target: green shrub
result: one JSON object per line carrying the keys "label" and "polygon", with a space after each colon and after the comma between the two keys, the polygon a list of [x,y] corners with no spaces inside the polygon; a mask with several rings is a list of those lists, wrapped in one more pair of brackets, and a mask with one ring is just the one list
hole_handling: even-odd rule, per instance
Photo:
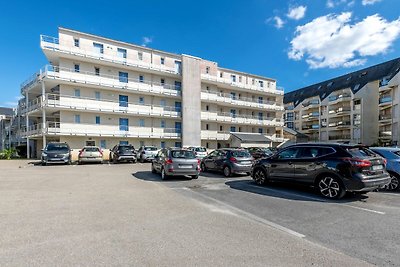
{"label": "green shrub", "polygon": [[17,151],[16,150],[15,148],[7,148],[9,149],[5,149],[0,152],[0,159],[4,159],[9,160],[15,156]]}

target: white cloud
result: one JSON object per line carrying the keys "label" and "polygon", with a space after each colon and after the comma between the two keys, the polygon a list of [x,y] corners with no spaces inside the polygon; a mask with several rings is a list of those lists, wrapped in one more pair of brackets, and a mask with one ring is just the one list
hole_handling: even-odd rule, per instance
{"label": "white cloud", "polygon": [[312,69],[323,68],[352,67],[365,64],[368,56],[372,56],[386,52],[392,44],[400,35],[400,18],[390,22],[383,18],[377,14],[367,17],[363,20],[351,25],[352,12],[345,12],[339,15],[332,14],[316,18],[312,21],[296,28],[295,35],[291,42],[291,46],[288,55],[289,58],[297,61],[304,58]]}
{"label": "white cloud", "polygon": [[153,42],[153,38],[151,37],[143,37],[142,40],[143,40],[142,42],[142,46],[146,46],[151,43]]}
{"label": "white cloud", "polygon": [[335,6],[335,2],[333,0],[329,0],[326,2],[326,6],[329,8],[334,8]]}
{"label": "white cloud", "polygon": [[274,26],[278,29],[282,28],[284,26],[285,22],[286,21],[284,21],[278,16],[276,16],[271,19],[273,19],[275,23]]}
{"label": "white cloud", "polygon": [[362,0],[362,5],[366,6],[367,5],[372,5],[376,3],[382,1],[380,0]]}
{"label": "white cloud", "polygon": [[342,4],[346,4],[349,8],[350,7],[354,6],[355,2],[355,0],[327,0],[326,5],[327,8],[333,8]]}
{"label": "white cloud", "polygon": [[287,17],[291,19],[297,20],[302,19],[305,15],[305,14],[307,7],[305,6],[299,6],[297,7],[293,7],[289,8],[289,10],[287,14]]}

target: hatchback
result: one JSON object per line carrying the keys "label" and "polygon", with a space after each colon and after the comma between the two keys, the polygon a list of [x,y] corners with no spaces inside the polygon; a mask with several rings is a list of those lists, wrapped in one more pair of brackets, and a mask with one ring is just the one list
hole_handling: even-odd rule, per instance
{"label": "hatchback", "polygon": [[150,161],[154,159],[158,152],[158,148],[154,146],[141,146],[138,151],[137,156],[138,160],[141,162]]}
{"label": "hatchback", "polygon": [[45,149],[42,150],[41,159],[41,163],[42,165],[53,164],[71,164],[71,150],[68,144],[66,143],[51,142],[46,145]]}
{"label": "hatchback", "polygon": [[391,191],[399,190],[400,186],[400,148],[384,147],[371,147],[370,149],[374,152],[385,158],[387,161],[386,169],[390,175],[391,177],[391,182],[384,188]]}
{"label": "hatchback", "polygon": [[201,159],[205,157],[206,155],[207,157],[207,149],[204,147],[199,146],[195,147],[189,147],[190,150],[194,151],[195,154],[197,158]]}
{"label": "hatchback", "polygon": [[298,144],[287,147],[283,149],[271,157],[258,160],[254,165],[252,171],[252,177],[257,184],[262,185],[270,181],[280,181],[292,183],[300,183],[314,186],[322,196],[333,199],[340,199],[345,195],[346,191],[355,192],[368,192],[384,186],[390,182],[390,177],[385,168],[386,160],[371,151],[365,147],[357,145],[341,144],[311,144]]}
{"label": "hatchback", "polygon": [[94,146],[85,146],[79,151],[78,158],[78,162],[79,164],[86,163],[103,163],[103,154],[102,150],[98,147]]}
{"label": "hatchback", "polygon": [[133,145],[129,144],[121,144],[114,146],[112,150],[110,150],[109,159],[111,161],[114,163],[118,163],[123,161],[127,162],[131,162],[135,163],[137,160],[136,152]]}
{"label": "hatchback", "polygon": [[243,149],[224,148],[224,149],[215,150],[202,159],[201,165],[202,171],[206,171],[210,170],[215,171],[222,171],[225,177],[229,177],[234,173],[245,173],[248,175],[250,175],[253,162],[253,158],[247,150]]}
{"label": "hatchback", "polygon": [[159,151],[152,163],[151,167],[152,173],[161,173],[162,181],[172,176],[184,176],[186,175],[191,176],[192,179],[197,179],[199,175],[200,171],[200,160],[196,158],[196,156],[193,151],[185,149],[177,148],[167,148]]}

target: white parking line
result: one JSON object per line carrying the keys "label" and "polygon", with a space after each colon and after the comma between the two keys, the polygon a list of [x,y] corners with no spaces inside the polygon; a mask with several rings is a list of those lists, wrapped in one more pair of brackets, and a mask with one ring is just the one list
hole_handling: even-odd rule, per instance
{"label": "white parking line", "polygon": [[284,232],[290,234],[299,238],[303,238],[306,236],[302,234],[290,229],[276,223],[267,220],[250,213],[247,212],[216,199],[195,191],[188,188],[175,188],[175,190],[185,190],[195,194],[203,198],[205,198],[216,203],[221,206],[227,209],[229,209],[234,211],[239,214],[237,215],[242,215],[243,218],[250,219],[257,222],[274,228]]}
{"label": "white parking line", "polygon": [[251,185],[247,185],[250,187],[267,190],[277,193],[279,193],[294,196],[306,199],[314,200],[315,201],[328,203],[347,207],[356,209],[373,213],[383,215],[387,214],[385,212],[369,209],[351,205],[350,204],[346,204],[340,203],[330,202],[326,200],[315,197],[307,196],[290,192],[286,191],[278,190],[265,187],[260,187],[256,186],[249,184]]}

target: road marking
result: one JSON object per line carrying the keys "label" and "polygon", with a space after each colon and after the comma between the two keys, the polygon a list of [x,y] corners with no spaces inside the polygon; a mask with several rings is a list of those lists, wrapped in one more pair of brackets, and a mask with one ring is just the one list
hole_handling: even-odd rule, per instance
{"label": "road marking", "polygon": [[315,197],[307,196],[290,192],[273,189],[264,187],[261,188],[250,184],[247,186],[255,188],[268,190],[274,192],[299,197],[316,201],[321,202],[338,205],[365,211],[370,212],[377,214],[383,215],[387,214],[385,212],[369,209],[351,205],[349,204],[338,203],[334,202],[330,202],[326,200]]}
{"label": "road marking", "polygon": [[259,223],[266,225],[297,237],[299,238],[303,238],[306,236],[302,234],[290,229],[276,223],[267,220],[250,213],[247,212],[238,208],[225,203],[221,201],[203,194],[195,191],[188,188],[174,188],[178,190],[183,190],[190,191],[190,192],[214,202],[224,207],[225,208],[230,209],[236,212],[244,218],[253,220]]}

